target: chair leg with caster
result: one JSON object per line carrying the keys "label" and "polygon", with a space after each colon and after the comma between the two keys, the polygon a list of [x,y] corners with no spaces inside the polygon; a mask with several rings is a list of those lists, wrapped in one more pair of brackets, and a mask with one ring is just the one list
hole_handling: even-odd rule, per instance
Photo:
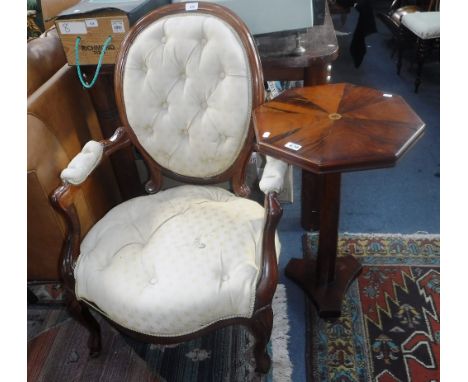
{"label": "chair leg with caster", "polygon": [[67,306],[73,318],[74,318],[89,331],[89,336],[88,345],[90,352],[90,357],[94,358],[99,356],[102,348],[101,343],[101,334],[100,325],[94,317],[90,312],[88,307],[82,302],[80,302],[73,296],[68,302]]}
{"label": "chair leg with caster", "polygon": [[250,328],[253,335],[256,341],[254,348],[254,355],[256,363],[256,371],[262,373],[267,373],[271,365],[271,359],[267,351],[267,345],[270,339],[273,322],[273,314],[271,306],[268,307],[260,311],[252,318],[254,321]]}

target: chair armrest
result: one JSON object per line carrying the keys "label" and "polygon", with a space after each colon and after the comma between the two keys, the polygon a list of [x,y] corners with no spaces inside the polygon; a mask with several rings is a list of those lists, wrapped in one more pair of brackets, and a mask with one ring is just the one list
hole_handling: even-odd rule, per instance
{"label": "chair armrest", "polygon": [[80,153],[73,159],[65,170],[61,172],[62,183],[53,193],[51,196],[52,205],[62,213],[66,221],[67,227],[67,234],[65,244],[63,248],[63,254],[61,266],[61,274],[67,293],[74,294],[74,265],[79,253],[79,249],[81,233],[81,228],[77,212],[74,203],[75,195],[80,189],[80,185],[92,172],[100,162],[103,156],[107,156],[122,148],[131,144],[131,143],[124,129],[120,127],[114,133],[110,139],[98,142],[94,141],[88,142]]}
{"label": "chair armrest", "polygon": [[279,193],[282,191],[284,184],[284,179],[286,172],[288,168],[288,164],[278,159],[266,155],[266,163],[259,185],[260,189],[266,194],[273,192]]}
{"label": "chair armrest", "polygon": [[74,185],[78,185],[84,182],[100,162],[103,154],[104,148],[101,143],[92,140],[87,142],[80,153],[75,156],[61,173],[60,177],[64,181]]}
{"label": "chair armrest", "polygon": [[110,139],[101,141],[99,142],[91,140],[85,144],[81,152],[76,155],[70,162],[67,167],[62,171],[60,176],[63,181],[77,186],[84,182],[93,171],[100,163],[103,155],[108,155],[129,144],[131,144],[123,128],[118,128]]}

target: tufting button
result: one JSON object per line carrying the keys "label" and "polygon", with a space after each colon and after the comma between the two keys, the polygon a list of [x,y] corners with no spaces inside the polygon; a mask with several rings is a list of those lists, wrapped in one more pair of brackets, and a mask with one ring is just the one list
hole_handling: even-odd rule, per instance
{"label": "tufting button", "polygon": [[202,101],[201,107],[204,109],[206,109],[208,106],[207,102],[205,100],[203,103]]}
{"label": "tufting button", "polygon": [[224,79],[226,75],[225,74],[224,72],[221,72],[219,75],[220,78],[223,79]]}
{"label": "tufting button", "polygon": [[164,35],[161,39],[161,41],[163,44],[166,43],[167,39]]}
{"label": "tufting button", "polygon": [[204,37],[201,41],[201,44],[204,45],[208,42],[207,41]]}
{"label": "tufting button", "polygon": [[223,275],[222,277],[222,281],[226,281],[229,280],[230,276],[229,278],[229,275]]}
{"label": "tufting button", "polygon": [[198,237],[194,240],[194,244],[197,248],[202,249],[206,247],[206,244],[203,243],[199,237]]}
{"label": "tufting button", "polygon": [[163,102],[161,106],[162,106],[163,109],[167,109],[168,108],[168,104],[165,100],[165,102]]}
{"label": "tufting button", "polygon": [[157,278],[153,277],[149,282],[152,286],[153,285],[157,283]]}

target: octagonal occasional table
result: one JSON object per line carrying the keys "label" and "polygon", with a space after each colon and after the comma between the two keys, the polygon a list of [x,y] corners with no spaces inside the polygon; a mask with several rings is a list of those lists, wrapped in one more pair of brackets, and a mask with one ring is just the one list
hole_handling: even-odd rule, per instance
{"label": "octagonal occasional table", "polygon": [[369,88],[343,83],[339,84],[290,89],[271,101],[257,108],[254,113],[254,124],[259,152],[278,158],[318,175],[318,184],[320,199],[319,242],[317,259],[291,259],[286,268],[285,273],[304,290],[315,304],[321,317],[335,317],[341,314],[341,303],[348,286],[361,270],[361,264],[352,256],[337,257],[341,172],[388,167],[393,166],[400,157],[421,136],[425,125],[412,109],[400,96]]}

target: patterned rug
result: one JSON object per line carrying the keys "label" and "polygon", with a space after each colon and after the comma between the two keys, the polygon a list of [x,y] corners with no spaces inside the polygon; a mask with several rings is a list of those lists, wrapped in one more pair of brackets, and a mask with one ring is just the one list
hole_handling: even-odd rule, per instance
{"label": "patterned rug", "polygon": [[292,368],[287,348],[289,325],[286,309],[287,304],[284,285],[279,284],[273,302],[274,320],[272,334],[268,349],[272,358],[272,367],[268,375],[262,376],[254,371],[255,365],[252,352],[254,342],[253,338],[245,328],[240,326],[230,327],[218,330],[198,339],[185,343],[166,347],[141,343],[119,333],[105,321],[96,315],[101,325],[103,345],[103,350],[99,358],[90,359],[87,345],[87,332],[69,316],[62,302],[63,296],[61,286],[56,284],[36,285],[29,284],[28,288],[39,298],[39,303],[28,304],[28,381],[55,382],[71,381],[154,382],[158,381],[179,382],[201,381],[264,382],[285,382],[291,380]]}
{"label": "patterned rug", "polygon": [[[360,260],[363,266],[362,273],[349,289],[343,304],[341,318],[334,320],[323,320],[319,318],[313,305],[307,301],[308,316],[307,329],[307,338],[313,339],[307,344],[308,376],[311,381],[349,382],[354,381],[397,382],[422,382],[439,381],[440,349],[440,274],[439,265],[440,243],[439,235],[357,235],[345,234],[339,238],[339,255],[351,254]],[[316,254],[318,240],[316,235],[306,234],[302,243]]]}

